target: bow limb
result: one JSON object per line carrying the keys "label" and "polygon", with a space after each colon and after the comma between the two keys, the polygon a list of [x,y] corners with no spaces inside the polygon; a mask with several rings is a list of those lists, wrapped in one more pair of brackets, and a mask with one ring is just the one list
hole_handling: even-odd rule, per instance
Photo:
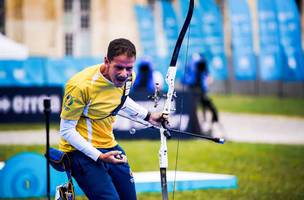
{"label": "bow limb", "polygon": [[[162,115],[164,118],[168,118],[171,111],[171,105],[172,99],[174,92],[174,87],[176,72],[176,65],[180,49],[185,35],[190,24],[193,12],[194,6],[194,0],[190,0],[188,12],[185,20],[181,30],[178,37],[173,53],[171,59],[169,68],[166,77],[166,82],[168,85],[167,99],[166,100]],[[166,171],[168,167],[167,149],[167,145],[166,140],[169,135],[170,137],[170,135],[165,123],[163,123],[160,129],[160,134],[161,144],[159,152],[160,172],[161,179],[162,197],[163,200],[168,200],[167,180]]]}

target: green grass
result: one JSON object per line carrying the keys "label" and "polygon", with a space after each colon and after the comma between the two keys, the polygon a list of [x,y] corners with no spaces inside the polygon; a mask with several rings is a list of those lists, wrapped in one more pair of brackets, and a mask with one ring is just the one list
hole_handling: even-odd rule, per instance
{"label": "green grass", "polygon": [[[3,131],[18,130],[16,131],[27,130],[36,130],[45,129],[45,125],[42,121],[41,123],[21,123],[15,124],[17,123],[12,123],[0,124],[0,130]],[[55,129],[59,130],[59,122],[57,123],[51,123],[50,126],[51,129]]]}
{"label": "green grass", "polygon": [[[236,175],[238,179],[238,189],[218,189],[202,190],[182,192],[175,192],[175,199],[178,200],[190,199],[194,200],[207,199],[242,199],[246,200],[251,199],[257,199],[261,200],[265,199],[304,199],[304,172],[303,168],[304,164],[304,146],[282,145],[251,144],[243,143],[228,143],[224,145],[220,145],[198,140],[180,141],[177,170],[183,170],[231,174]],[[120,143],[125,149],[127,153],[129,161],[134,171],[158,170],[158,155],[159,141],[143,141],[123,141]],[[20,151],[32,151],[44,153],[44,146],[13,146],[0,146],[0,160],[6,159]],[[169,169],[174,171],[177,141],[168,141],[169,159]],[[156,193],[145,194],[138,194],[138,199],[149,200],[157,200],[161,199],[160,194]],[[172,199],[172,192],[169,197]]]}
{"label": "green grass", "polygon": [[280,115],[302,117],[304,118],[304,98],[283,98],[259,96],[251,96],[229,95],[212,95],[212,98],[219,111],[239,113],[250,113],[259,114]]}

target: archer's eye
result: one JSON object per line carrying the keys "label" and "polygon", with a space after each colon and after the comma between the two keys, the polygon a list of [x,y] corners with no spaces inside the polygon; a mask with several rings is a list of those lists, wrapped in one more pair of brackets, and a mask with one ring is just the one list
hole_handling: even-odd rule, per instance
{"label": "archer's eye", "polygon": [[133,70],[133,66],[127,66],[115,65],[116,70],[119,70],[120,71],[125,69],[126,71],[131,72]]}
{"label": "archer's eye", "polygon": [[133,66],[131,67],[126,67],[126,69],[129,73],[130,72],[133,70]]}
{"label": "archer's eye", "polygon": [[123,66],[117,65],[114,67],[118,70],[123,70],[125,68]]}

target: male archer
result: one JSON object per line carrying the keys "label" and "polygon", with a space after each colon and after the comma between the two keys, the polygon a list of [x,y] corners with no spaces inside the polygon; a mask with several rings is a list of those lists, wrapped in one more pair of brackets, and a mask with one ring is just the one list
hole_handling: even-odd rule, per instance
{"label": "male archer", "polygon": [[112,125],[115,120],[115,116],[120,109],[127,113],[132,117],[137,117],[159,126],[163,118],[160,113],[151,113],[146,109],[135,102],[128,96],[129,90],[135,79],[135,74],[132,69],[136,59],[136,50],[134,44],[126,39],[121,38],[111,41],[108,47],[107,55],[104,59],[104,63],[92,66],[87,68],[73,76],[66,84],[61,115],[60,131],[61,139],[59,146],[60,150],[67,152],[71,161],[71,167],[72,175],[75,179],[80,187],[88,198],[95,200],[101,199],[106,200],[132,200],[136,199],[135,185],[125,152],[118,144],[113,134],[113,129]]}

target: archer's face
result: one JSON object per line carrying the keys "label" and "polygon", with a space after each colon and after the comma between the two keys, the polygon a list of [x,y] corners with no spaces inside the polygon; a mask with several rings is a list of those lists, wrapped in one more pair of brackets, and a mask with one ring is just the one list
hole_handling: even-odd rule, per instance
{"label": "archer's face", "polygon": [[127,57],[129,56],[123,54],[115,57],[110,61],[109,62],[108,58],[105,58],[105,64],[107,69],[106,76],[116,87],[122,87],[128,79],[128,78],[132,76],[133,68],[133,66],[135,62],[135,57]]}

